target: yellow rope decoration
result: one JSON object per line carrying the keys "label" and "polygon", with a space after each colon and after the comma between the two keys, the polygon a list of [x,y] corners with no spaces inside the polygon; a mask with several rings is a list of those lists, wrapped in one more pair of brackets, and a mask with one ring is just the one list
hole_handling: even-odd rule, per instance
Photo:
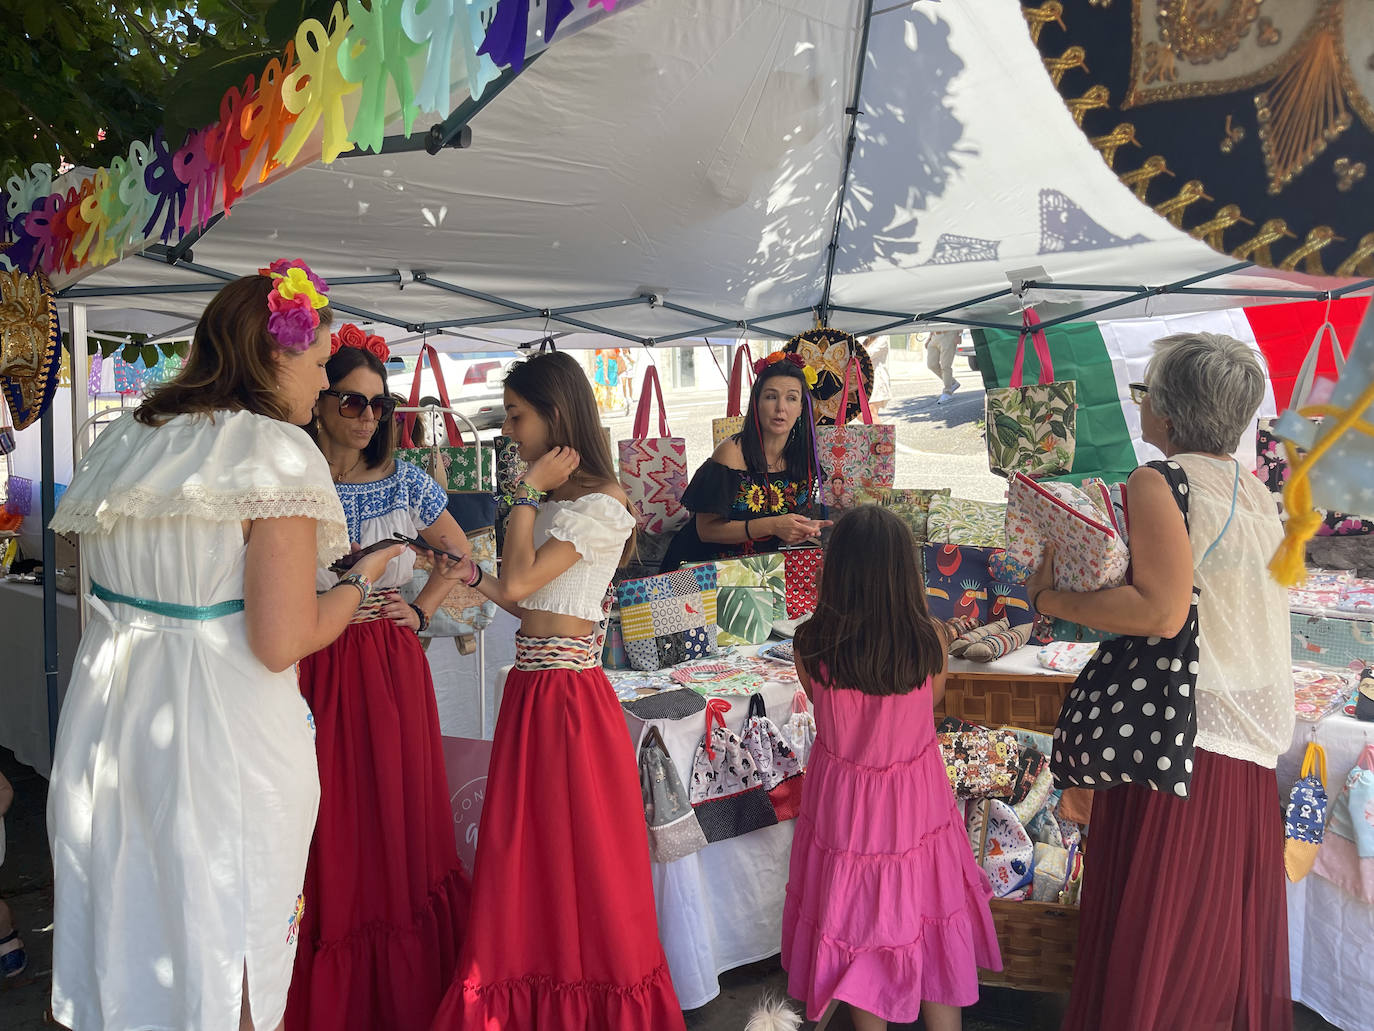
{"label": "yellow rope decoration", "polygon": [[1331,431],[1323,436],[1304,457],[1299,458],[1297,449],[1290,441],[1283,442],[1291,471],[1290,479],[1282,491],[1288,518],[1284,538],[1268,567],[1276,581],[1287,587],[1295,586],[1305,578],[1305,546],[1321,526],[1322,517],[1313,506],[1309,476],[1311,468],[1344,434],[1352,430],[1374,437],[1374,426],[1362,419],[1362,415],[1374,402],[1374,382],[1371,382],[1348,409],[1340,409],[1325,404],[1303,408],[1298,414],[1306,418],[1325,416],[1336,418]]}

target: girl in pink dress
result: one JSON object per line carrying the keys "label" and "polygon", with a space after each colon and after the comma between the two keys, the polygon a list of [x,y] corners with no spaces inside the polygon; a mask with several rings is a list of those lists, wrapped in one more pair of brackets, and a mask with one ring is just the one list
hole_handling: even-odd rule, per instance
{"label": "girl in pink dress", "polygon": [[928,612],[911,532],[897,516],[878,506],[861,506],[846,513],[835,526],[824,564],[815,615],[797,631],[795,653],[801,685],[814,702],[817,730],[795,831],[783,919],[782,958],[792,996],[805,1001],[808,1019],[817,1019],[834,999],[851,1004],[856,1031],[876,1031],[923,1017],[929,1031],[959,1029],[962,1008],[978,998],[977,968],[1002,969],[990,908],[991,886],[972,855],[936,738],[932,705],[944,695],[944,639]]}

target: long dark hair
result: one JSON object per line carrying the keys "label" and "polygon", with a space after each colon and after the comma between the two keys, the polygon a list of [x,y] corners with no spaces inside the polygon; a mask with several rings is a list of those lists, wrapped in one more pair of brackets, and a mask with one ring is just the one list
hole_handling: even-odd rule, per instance
{"label": "long dark hair", "polygon": [[[381,377],[384,393],[388,381],[385,367],[378,357],[362,348],[347,346],[341,346],[326,363],[325,370],[331,388],[359,368],[365,368]],[[362,452],[365,465],[368,469],[374,469],[382,466],[392,458],[396,444],[396,433],[392,425],[394,416],[390,416],[379,421],[372,437]],[[318,444],[318,431],[316,423],[312,420],[306,430]]]}
{"label": "long dark hair", "polygon": [[[529,404],[549,426],[549,447],[571,446],[579,455],[580,465],[570,478],[582,487],[597,487],[617,481],[606,435],[602,427],[594,394],[583,369],[574,358],[564,352],[550,351],[537,354],[509,367],[502,384]],[[637,534],[632,534],[622,558],[622,564],[633,552]]]}
{"label": "long dark hair", "polygon": [[795,652],[810,675],[823,678],[830,687],[854,689],[872,695],[905,695],[943,670],[944,637],[929,613],[912,533],[901,519],[883,507],[866,505],[851,509],[837,521],[826,552],[814,615],[796,630]]}
{"label": "long dark hair", "polygon": [[[178,414],[213,412],[217,410],[248,411],[286,422],[290,413],[277,392],[280,346],[268,331],[268,299],[274,280],[260,274],[228,282],[208,303],[196,327],[191,347],[183,368],[173,379],[151,391],[135,412],[137,421],[156,427]],[[317,310],[321,325],[329,326],[333,312],[327,307]]]}
{"label": "long dark hair", "polygon": [[759,374],[751,390],[742,429],[738,436],[746,468],[751,473],[768,474],[768,463],[763,446],[757,411],[760,395],[768,382],[779,377],[793,378],[800,386],[803,402],[803,409],[784,447],[787,477],[790,481],[806,485],[805,497],[809,502],[819,486],[814,435],[815,422],[810,393],[802,369],[787,359],[767,366]]}

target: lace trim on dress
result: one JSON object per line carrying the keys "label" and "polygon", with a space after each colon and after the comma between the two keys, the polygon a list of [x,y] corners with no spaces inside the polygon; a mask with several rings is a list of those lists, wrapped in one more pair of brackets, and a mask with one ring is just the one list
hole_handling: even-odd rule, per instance
{"label": "lace trim on dress", "polygon": [[198,518],[213,522],[238,522],[272,518],[308,517],[317,520],[317,560],[326,565],[349,551],[349,541],[338,496],[333,490],[315,487],[266,487],[220,492],[185,483],[172,492],[132,487],[98,500],[81,501],[65,498],[49,527],[56,532],[109,533],[120,519],[148,520],[172,517]]}

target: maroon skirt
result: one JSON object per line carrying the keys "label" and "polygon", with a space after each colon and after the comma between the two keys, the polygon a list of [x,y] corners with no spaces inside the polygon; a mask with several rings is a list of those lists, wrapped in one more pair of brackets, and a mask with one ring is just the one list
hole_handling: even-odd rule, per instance
{"label": "maroon skirt", "polygon": [[1288,1031],[1292,1028],[1282,824],[1275,770],[1200,750],[1195,755],[1190,797],[1186,800],[1132,784],[1096,793],[1087,840],[1078,953],[1065,1031],[1154,1031],[1167,1028],[1197,1031]]}
{"label": "maroon skirt", "polygon": [[679,1031],[685,1027],[658,936],[642,798],[634,753],[621,708],[601,668],[528,671],[516,668],[507,678],[495,735],[475,861],[472,912],[455,979],[432,1026],[438,1031]]}
{"label": "maroon skirt", "polygon": [[352,624],[336,642],[300,663],[300,687],[314,715],[321,801],[305,877],[305,905],[286,1016],[289,1031],[366,1031],[427,1028],[451,979],[466,919],[470,885],[458,857],[430,667],[415,634],[385,619]]}

